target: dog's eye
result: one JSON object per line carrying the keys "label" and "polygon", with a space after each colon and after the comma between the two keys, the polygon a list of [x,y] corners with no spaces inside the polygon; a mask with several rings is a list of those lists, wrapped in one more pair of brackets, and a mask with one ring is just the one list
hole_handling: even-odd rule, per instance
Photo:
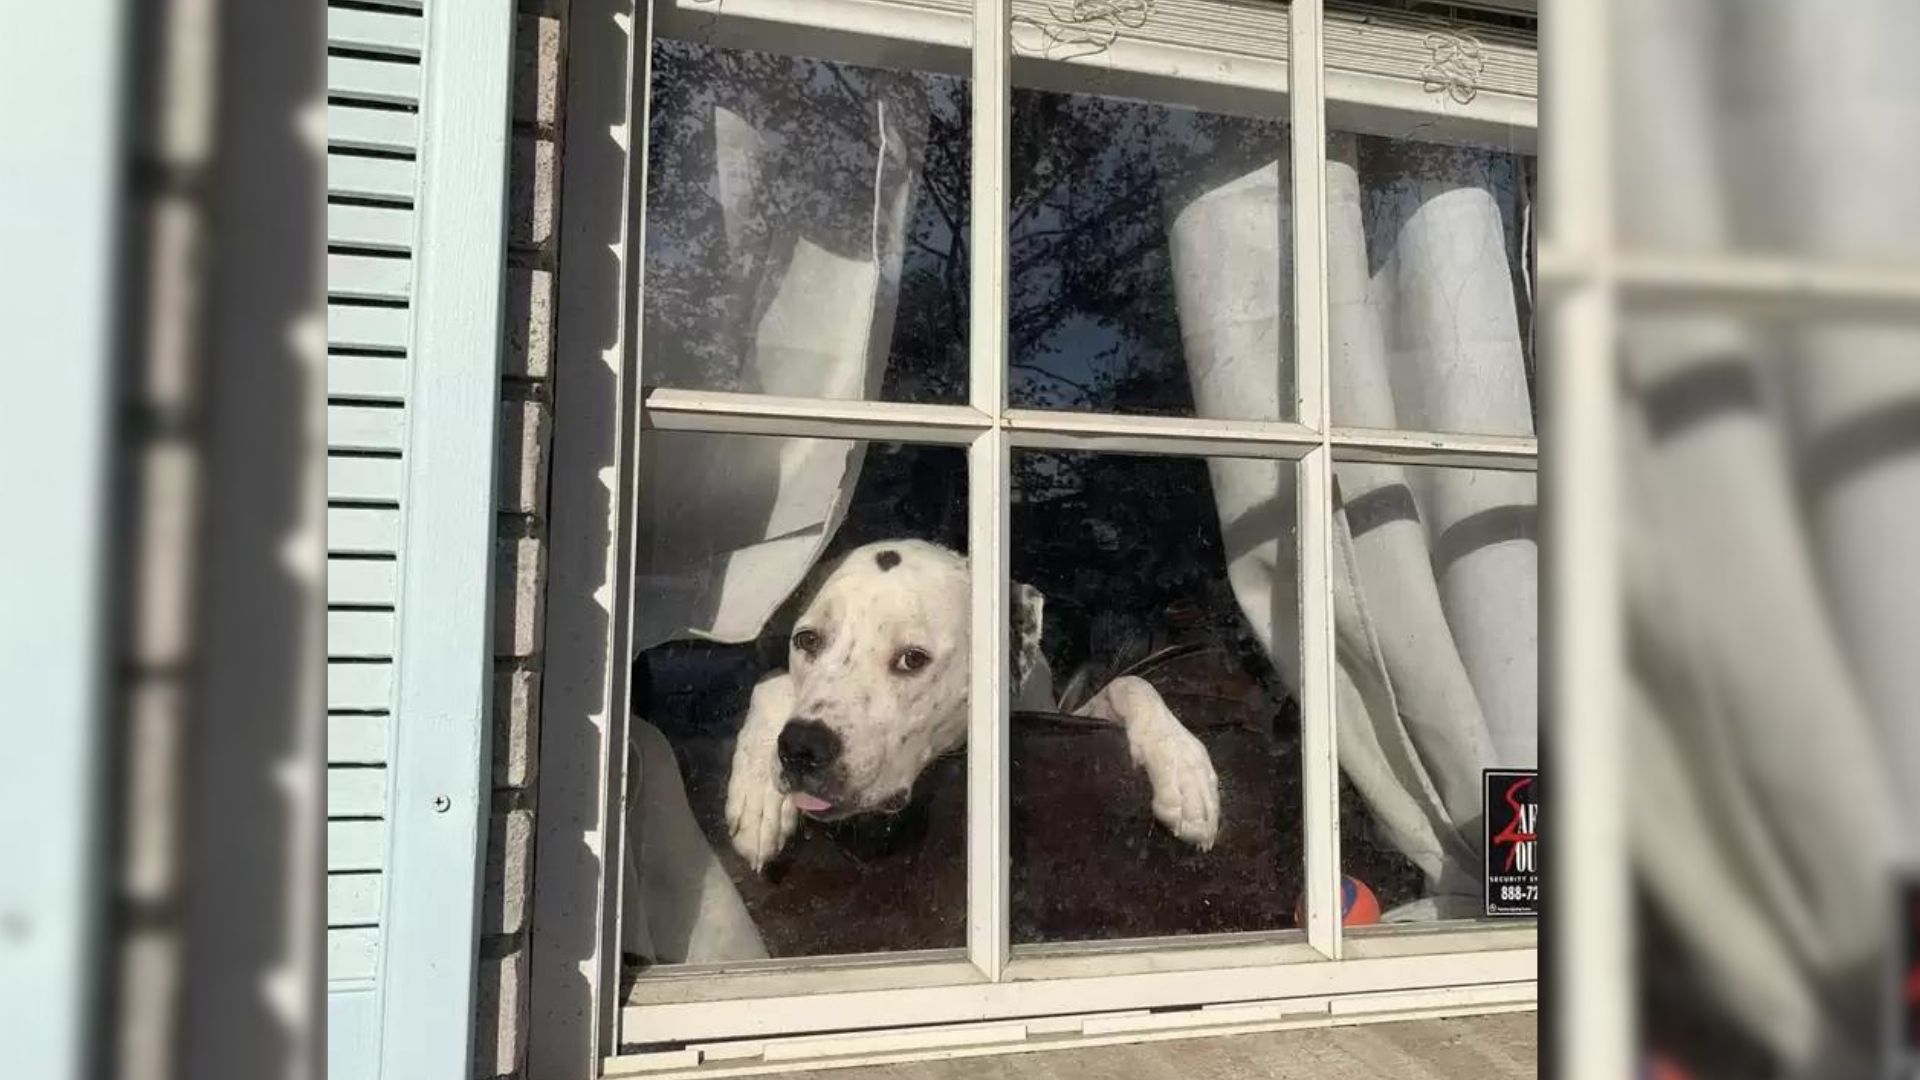
{"label": "dog's eye", "polygon": [[915,648],[906,648],[896,654],[893,663],[893,669],[898,673],[908,674],[920,671],[931,661],[931,655],[923,649]]}
{"label": "dog's eye", "polygon": [[792,646],[804,654],[810,657],[818,651],[822,642],[821,635],[815,630],[805,628],[796,631],[792,636],[791,641]]}

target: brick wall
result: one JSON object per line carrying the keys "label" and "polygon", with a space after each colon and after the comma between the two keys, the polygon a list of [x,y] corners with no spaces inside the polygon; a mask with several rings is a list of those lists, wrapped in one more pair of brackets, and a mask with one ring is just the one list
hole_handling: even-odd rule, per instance
{"label": "brick wall", "polygon": [[475,1031],[474,1075],[479,1078],[523,1077],[527,1045],[529,931],[541,673],[543,652],[548,463],[552,417],[553,309],[565,0],[520,0],[514,79],[514,142],[510,165],[510,222],[507,279],[507,346],[502,383],[495,596],[492,781],[493,797],[484,882]]}

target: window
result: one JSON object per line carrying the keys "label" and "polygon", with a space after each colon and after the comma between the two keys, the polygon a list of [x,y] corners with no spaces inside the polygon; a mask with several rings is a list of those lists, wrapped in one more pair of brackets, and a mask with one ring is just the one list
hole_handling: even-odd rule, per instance
{"label": "window", "polygon": [[1060,1015],[1059,1031],[1154,1023],[1139,1010],[1236,1003],[1242,1023],[1328,1009],[1327,995],[1373,995],[1371,1008],[1526,1006],[1532,999],[1534,928],[1478,919],[1481,769],[1536,767],[1534,433],[1530,258],[1534,73],[1530,18],[1464,6],[1187,3],[970,4],[962,0],[682,0],[658,4],[643,39],[646,159],[631,196],[640,297],[628,337],[641,414],[633,435],[631,752],[608,755],[629,813],[601,826],[630,865],[606,911],[601,1046],[628,1066],[674,1066],[806,1035]]}

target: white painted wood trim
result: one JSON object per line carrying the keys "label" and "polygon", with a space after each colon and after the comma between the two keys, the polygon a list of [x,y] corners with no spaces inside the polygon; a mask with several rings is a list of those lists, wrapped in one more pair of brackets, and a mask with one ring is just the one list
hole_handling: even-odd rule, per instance
{"label": "white painted wood trim", "polygon": [[528,1074],[547,1080],[589,1080],[617,1046],[620,967],[621,808],[625,781],[630,568],[638,431],[637,266],[643,185],[629,186],[646,161],[644,146],[632,146],[634,109],[644,109],[647,6],[628,0],[573,0],[568,15],[566,108],[559,245],[565,254],[555,287],[555,409],[550,476],[546,624],[549,647],[544,661],[529,970]]}
{"label": "white painted wood trim", "polygon": [[1321,436],[1301,423],[1229,420],[1200,417],[1137,416],[1022,409],[1007,410],[1003,422],[1015,447],[1115,452],[1296,459],[1321,442]]}
{"label": "white painted wood trim", "polygon": [[[635,981],[626,1003],[631,1006],[699,1001],[735,1001],[802,994],[965,985],[986,981],[959,949],[918,952],[810,958],[800,967],[791,960],[765,960],[726,965],[654,969]],[[1323,957],[1307,943],[1302,930],[1014,946],[1004,973],[1005,981],[1140,974],[1152,972],[1232,969],[1318,961]],[[1461,921],[1371,927],[1346,934],[1343,953],[1347,958],[1368,959],[1537,948],[1536,924],[1503,925]]]}
{"label": "white painted wood trim", "polygon": [[953,1060],[1001,1054],[1089,1048],[1132,1043],[1336,1027],[1370,1023],[1536,1011],[1538,994],[1521,987],[1508,991],[1472,988],[1444,997],[1462,1004],[1421,1005],[1425,998],[1407,996],[1393,1008],[1357,1009],[1336,1014],[1329,1009],[1308,1009],[1308,1002],[1126,1017],[1063,1018],[1040,1022],[1024,1020],[1025,1039],[1009,1039],[1004,1025],[980,1025],[984,1037],[978,1042],[881,1053],[856,1051],[831,1057],[767,1063],[732,1046],[703,1046],[676,1051],[621,1056],[608,1062],[609,1076],[645,1076],[668,1080],[679,1078],[760,1075],[855,1066],[880,1066],[934,1059]]}
{"label": "white painted wood trim", "polygon": [[[997,422],[1012,448],[1297,460],[1330,441],[1339,459],[1531,470],[1535,468],[1537,441],[1533,438],[1434,432],[1339,428],[1323,434],[1307,424],[1295,422],[1091,413],[1005,408]],[[993,414],[978,406],[923,405],[882,401],[808,399],[714,391],[656,388],[646,392],[643,424],[651,430],[968,445],[997,424]],[[1320,373],[1310,365],[1299,365],[1304,412],[1325,409],[1311,386]]]}
{"label": "white painted wood trim", "polygon": [[1626,844],[1623,732],[1624,637],[1617,529],[1616,309],[1610,101],[1612,5],[1602,0],[1562,0],[1546,24],[1545,44],[1553,77],[1551,130],[1567,134],[1546,143],[1544,168],[1546,248],[1576,255],[1587,274],[1549,293],[1544,315],[1552,359],[1542,383],[1546,427],[1556,440],[1543,477],[1553,496],[1544,505],[1545,564],[1544,631],[1547,708],[1555,729],[1545,768],[1554,788],[1556,860],[1547,884],[1560,929],[1551,943],[1559,1007],[1579,1022],[1561,1025],[1556,1038],[1557,1074],[1571,1080],[1609,1080],[1632,1073],[1637,1042],[1630,989],[1634,984],[1631,901]]}
{"label": "white painted wood trim", "polygon": [[1409,430],[1392,430],[1332,427],[1327,439],[1338,461],[1358,461],[1519,471],[1536,471],[1538,462],[1538,441],[1532,436],[1473,435]]}
{"label": "white painted wood trim", "polygon": [[1388,991],[1402,992],[1497,984],[1532,983],[1537,977],[1537,952],[1531,948],[1506,950],[1133,973],[1101,976],[1009,980],[1001,982],[758,998],[749,1009],[737,1001],[695,1001],[634,1006],[627,1010],[630,1029],[647,1031],[649,1041],[694,1042],[710,1039],[753,1039],[836,1030],[870,1030],[907,1025],[982,1023],[1017,1017],[1060,1016],[1139,1009],[1309,998]]}
{"label": "white painted wood trim", "polygon": [[[1289,80],[1289,8],[1281,3],[1253,5],[1222,0],[1182,0],[1141,32],[1123,32],[1103,48],[1050,56],[1018,55],[1012,69],[1015,84],[1060,92],[1091,92],[1229,113],[1264,115],[1278,112]],[[1422,78],[1430,20],[1388,11],[1338,10],[1326,25],[1334,53],[1324,76],[1334,121],[1342,130],[1403,137],[1418,126],[1420,138],[1531,151],[1537,121],[1535,52],[1524,34],[1467,26],[1492,59],[1484,83],[1464,105]],[[968,72],[969,0],[798,0],[673,0],[660,4],[660,34],[716,46],[812,56],[841,62],[959,74]],[[1016,9],[1023,18],[1047,18],[1046,7],[1021,0]]]}
{"label": "white painted wood trim", "polygon": [[1538,924],[1534,921],[1518,921],[1509,925],[1480,920],[1460,920],[1434,923],[1385,924],[1349,930],[1343,938],[1344,958],[1358,959],[1517,949],[1536,949],[1539,944]]}
{"label": "white painted wood trim", "polygon": [[1011,103],[1010,0],[975,0],[972,24],[969,398],[974,412],[995,419],[993,425],[974,439],[968,449],[969,554],[971,566],[971,674],[968,747],[967,944],[970,961],[988,980],[1000,979],[1010,952],[1010,784],[1009,695],[1006,679],[1009,651],[1010,453],[1005,432],[997,422],[1005,409],[1008,356],[1008,235]]}
{"label": "white painted wood trim", "polygon": [[630,1007],[697,1001],[735,1001],[804,994],[978,984],[988,981],[961,949],[808,958],[798,965],[791,959],[773,959],[722,965],[690,965],[650,969],[638,975],[623,1004]]}
{"label": "white painted wood trim", "polygon": [[923,405],[871,401],[794,398],[731,392],[654,388],[645,393],[644,425],[652,430],[925,442],[965,446],[994,424],[993,414],[975,407]]}
{"label": "white painted wood trim", "polygon": [[1330,357],[1328,333],[1326,195],[1327,141],[1323,55],[1324,12],[1321,0],[1294,0],[1290,25],[1292,54],[1298,60],[1291,104],[1294,350],[1299,416],[1305,425],[1320,432],[1320,444],[1304,458],[1297,472],[1297,531],[1300,610],[1302,821],[1306,863],[1303,882],[1307,940],[1320,955],[1335,961],[1342,955],[1338,777],[1335,702],[1335,632],[1331,590],[1332,448],[1325,431],[1330,413]]}

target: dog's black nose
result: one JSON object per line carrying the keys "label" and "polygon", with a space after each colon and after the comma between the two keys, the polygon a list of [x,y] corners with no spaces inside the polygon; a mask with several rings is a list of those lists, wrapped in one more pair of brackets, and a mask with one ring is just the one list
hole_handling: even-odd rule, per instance
{"label": "dog's black nose", "polygon": [[831,765],[841,752],[841,740],[834,731],[818,720],[796,718],[786,723],[778,738],[778,757],[783,767],[796,778],[803,778],[819,773]]}

